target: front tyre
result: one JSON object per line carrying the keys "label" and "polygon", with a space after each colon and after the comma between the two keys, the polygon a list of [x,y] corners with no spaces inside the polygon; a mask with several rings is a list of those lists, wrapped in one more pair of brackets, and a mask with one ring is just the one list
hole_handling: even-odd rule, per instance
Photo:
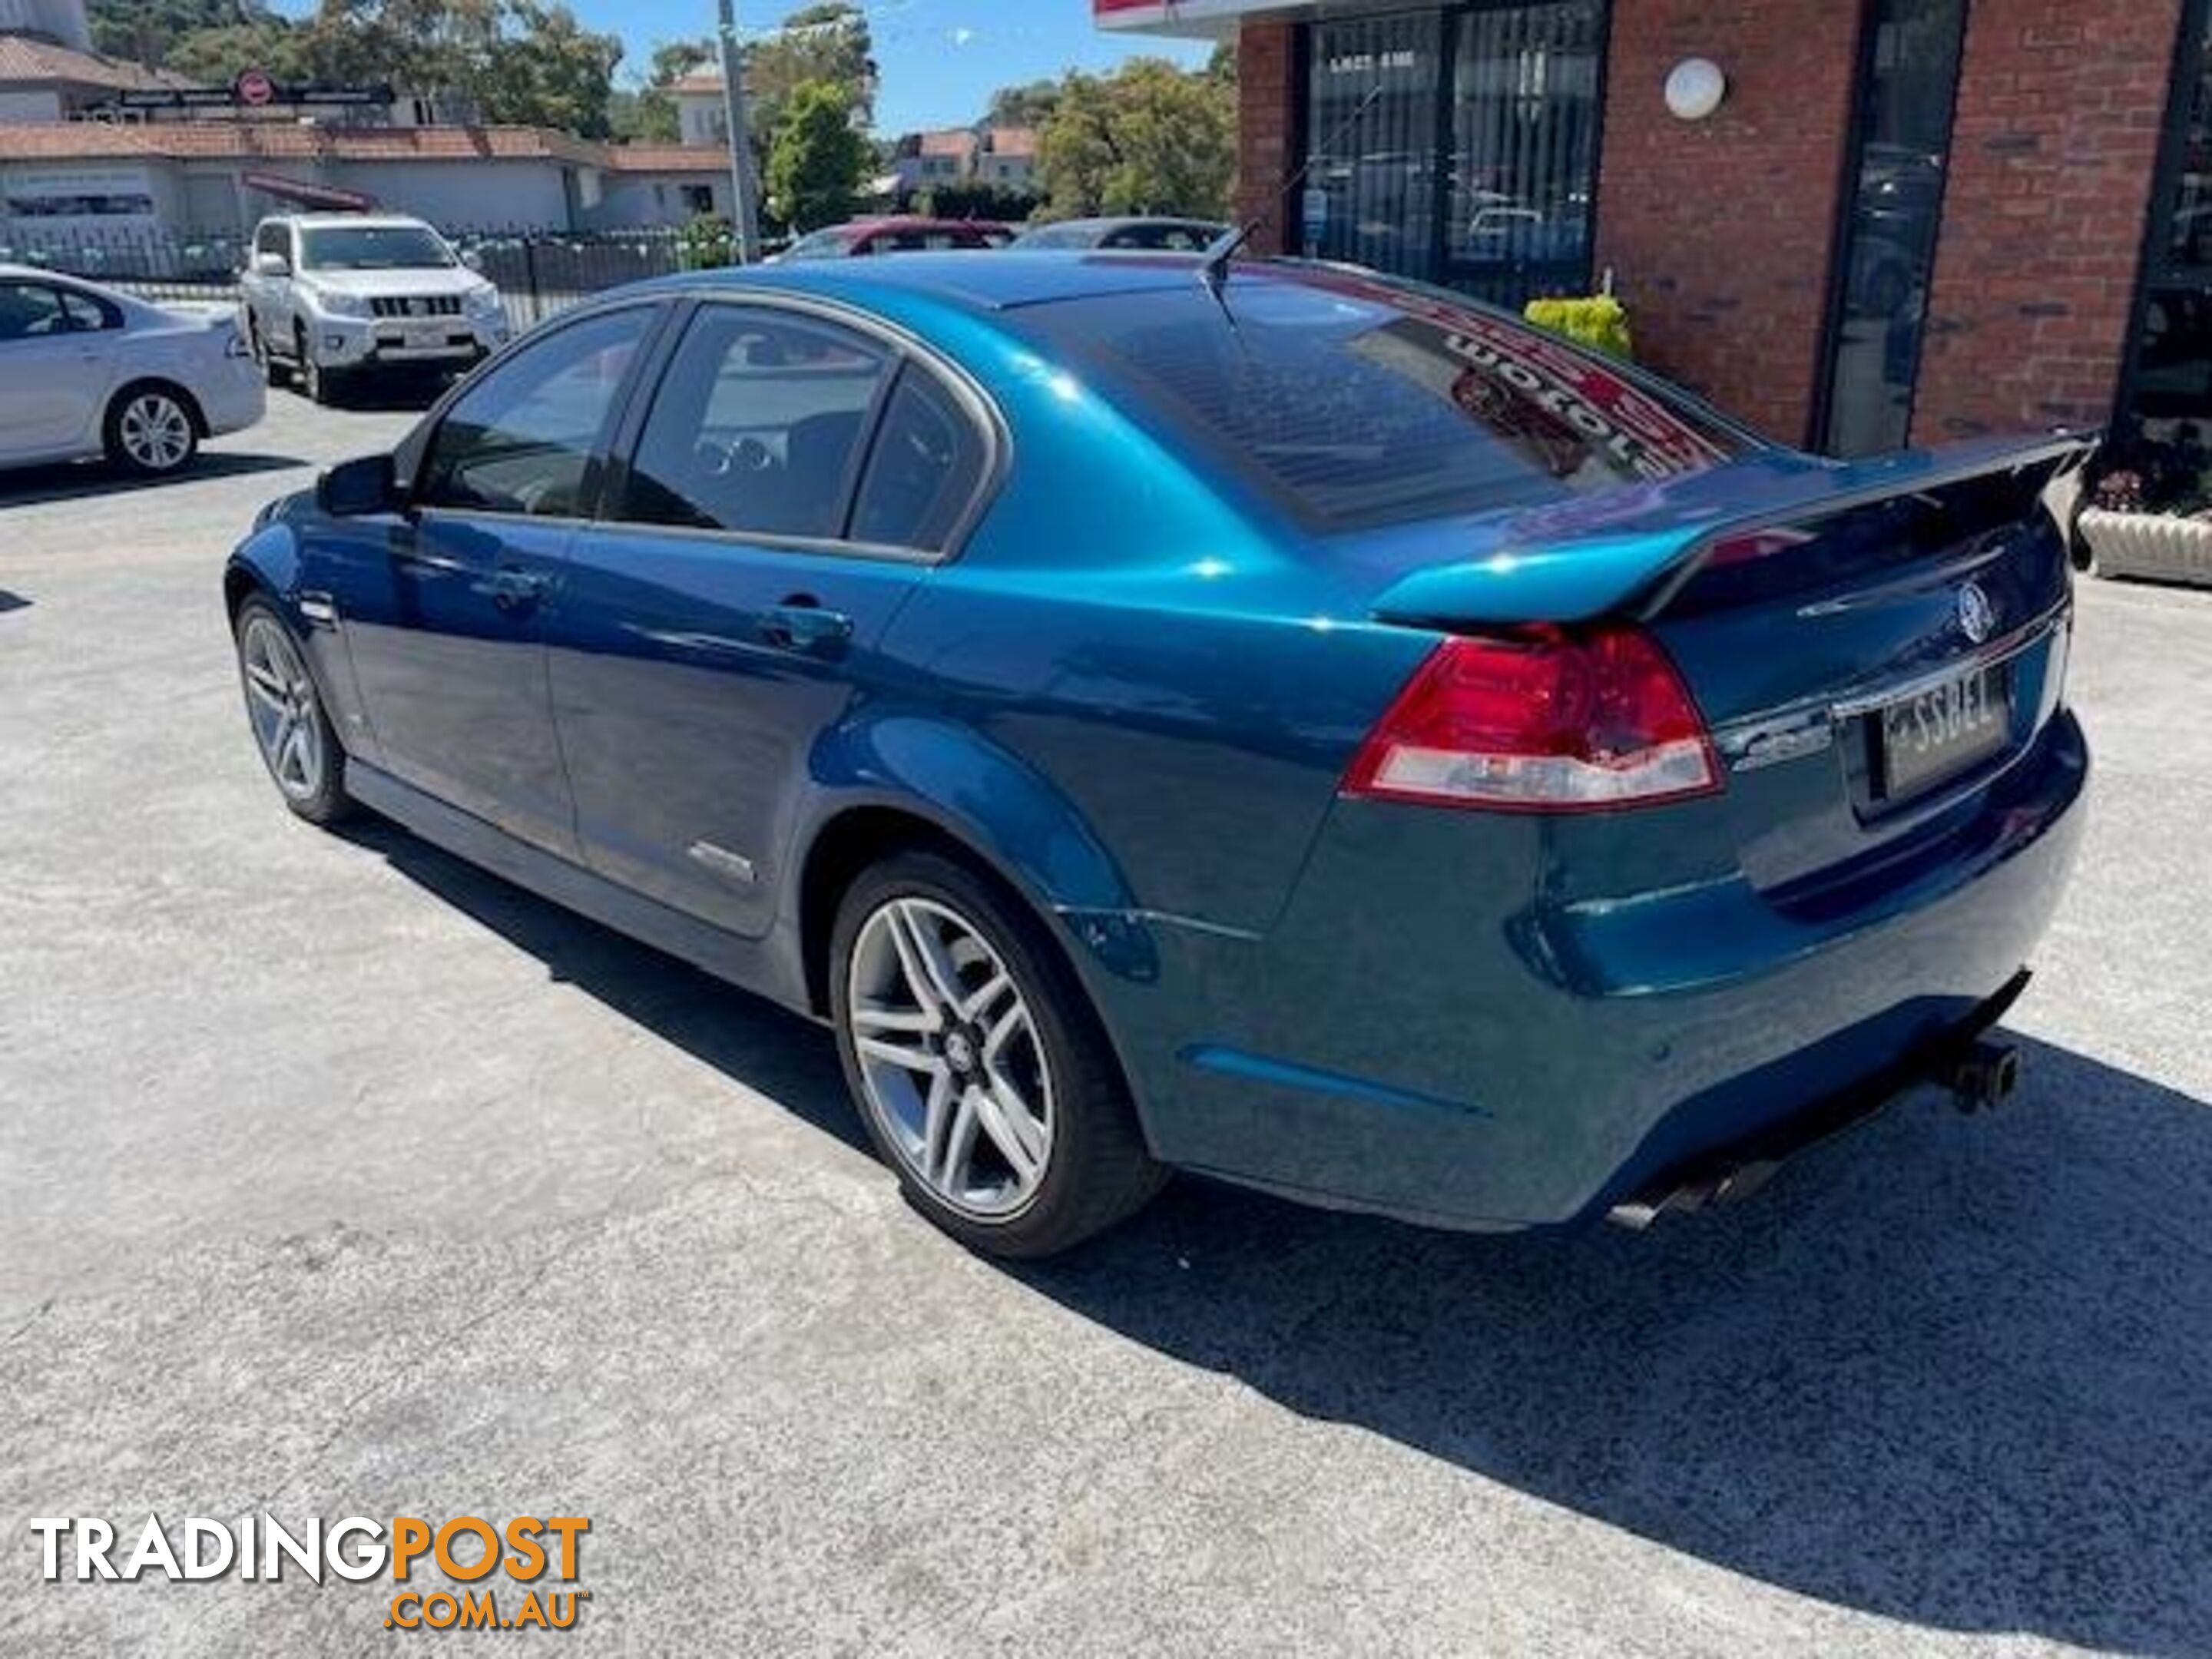
{"label": "front tyre", "polygon": [[246,708],[258,749],[286,805],[296,815],[319,826],[331,823],[349,815],[353,805],[344,788],[345,757],[296,640],[273,605],[255,597],[240,606],[235,626],[237,652]]}
{"label": "front tyre", "polygon": [[184,394],[174,387],[155,383],[141,383],[126,387],[112,400],[103,424],[104,446],[108,460],[119,470],[139,477],[155,477],[173,474],[189,465],[198,453],[198,434],[194,413]]}
{"label": "front tyre", "polygon": [[832,936],[830,978],[834,1019],[848,1085],[879,1154],[896,1172],[908,1200],[939,1227],[973,1249],[1005,1258],[1040,1258],[1066,1249],[1134,1212],[1160,1188],[1166,1172],[1148,1156],[1117,1066],[1074,975],[1030,915],[969,868],[931,852],[901,853],[865,872],[843,898]]}

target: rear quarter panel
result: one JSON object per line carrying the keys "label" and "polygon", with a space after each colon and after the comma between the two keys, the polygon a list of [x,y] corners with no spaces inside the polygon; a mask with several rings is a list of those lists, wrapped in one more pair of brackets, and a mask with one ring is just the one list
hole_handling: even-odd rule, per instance
{"label": "rear quarter panel", "polygon": [[[1130,908],[1236,931],[1262,933],[1280,911],[1353,750],[1433,641],[1426,635],[1366,623],[1355,598],[1316,573],[1286,527],[1192,466],[1079,380],[982,320],[951,316],[927,328],[972,371],[1007,417],[1012,458],[1000,495],[960,556],[933,571],[886,636],[881,702],[932,714],[997,751],[1058,797],[1113,863]],[[1082,895],[1048,893],[1054,904],[1083,904]]]}

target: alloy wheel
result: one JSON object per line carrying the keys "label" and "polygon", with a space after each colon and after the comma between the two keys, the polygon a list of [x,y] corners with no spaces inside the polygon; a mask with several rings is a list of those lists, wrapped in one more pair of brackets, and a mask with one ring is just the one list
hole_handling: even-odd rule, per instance
{"label": "alloy wheel", "polygon": [[279,788],[293,801],[309,802],[321,791],[329,760],[325,738],[325,728],[313,683],[294,642],[272,617],[257,613],[248,619],[240,641],[240,661],[249,714],[262,756]]}
{"label": "alloy wheel", "polygon": [[908,1173],[944,1203],[974,1218],[1001,1222],[1024,1211],[1036,1198],[1050,1164],[1054,1131],[1054,1082],[1028,999],[1004,958],[972,921],[938,900],[899,896],[880,904],[862,923],[851,952],[847,1003],[851,1037],[868,1107]]}
{"label": "alloy wheel", "polygon": [[193,437],[191,418],[175,398],[163,392],[148,391],[131,398],[123,410],[116,428],[117,437],[126,456],[143,471],[151,473],[166,472],[182,464],[191,454]]}

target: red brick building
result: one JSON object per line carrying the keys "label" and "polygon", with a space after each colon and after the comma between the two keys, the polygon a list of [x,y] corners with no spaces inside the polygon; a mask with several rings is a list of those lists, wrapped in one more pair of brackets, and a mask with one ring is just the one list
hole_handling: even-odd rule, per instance
{"label": "red brick building", "polygon": [[2122,421],[2166,443],[2212,414],[2212,0],[1092,0],[1101,26],[1238,40],[1243,123],[1240,212],[1265,221],[1263,246],[1372,264],[1516,304],[1535,293],[1589,291],[1608,277],[1630,309],[1640,356],[1782,440],[1857,453],[1992,431]]}

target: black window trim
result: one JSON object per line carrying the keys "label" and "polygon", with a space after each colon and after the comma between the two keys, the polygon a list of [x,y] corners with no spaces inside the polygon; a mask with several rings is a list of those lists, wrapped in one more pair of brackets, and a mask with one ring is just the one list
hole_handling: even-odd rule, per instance
{"label": "black window trim", "polygon": [[[617,439],[637,402],[642,369],[657,358],[675,308],[659,295],[577,307],[544,326],[522,334],[451,388],[394,452],[395,474],[403,483],[409,515],[435,514],[444,517],[552,526],[580,526],[596,522],[612,475]],[[578,512],[570,514],[541,515],[423,501],[419,496],[436,440],[456,404],[484,380],[521,355],[577,327],[631,310],[650,313],[635,359],[615,393],[588,455]]]}
{"label": "black window trim", "polygon": [[[720,286],[690,292],[673,311],[633,391],[594,507],[594,523],[659,535],[885,562],[938,566],[958,560],[1000,492],[1012,462],[1012,439],[1000,408],[965,370],[908,331],[872,313],[819,296],[775,289]],[[817,538],[658,524],[618,517],[616,514],[649,416],[681,341],[698,312],[710,306],[764,311],[845,328],[884,353],[890,366],[866,419],[866,434],[848,460],[835,538]],[[931,374],[968,418],[985,458],[975,484],[940,549],[855,540],[849,533],[893,393],[910,370]]]}

